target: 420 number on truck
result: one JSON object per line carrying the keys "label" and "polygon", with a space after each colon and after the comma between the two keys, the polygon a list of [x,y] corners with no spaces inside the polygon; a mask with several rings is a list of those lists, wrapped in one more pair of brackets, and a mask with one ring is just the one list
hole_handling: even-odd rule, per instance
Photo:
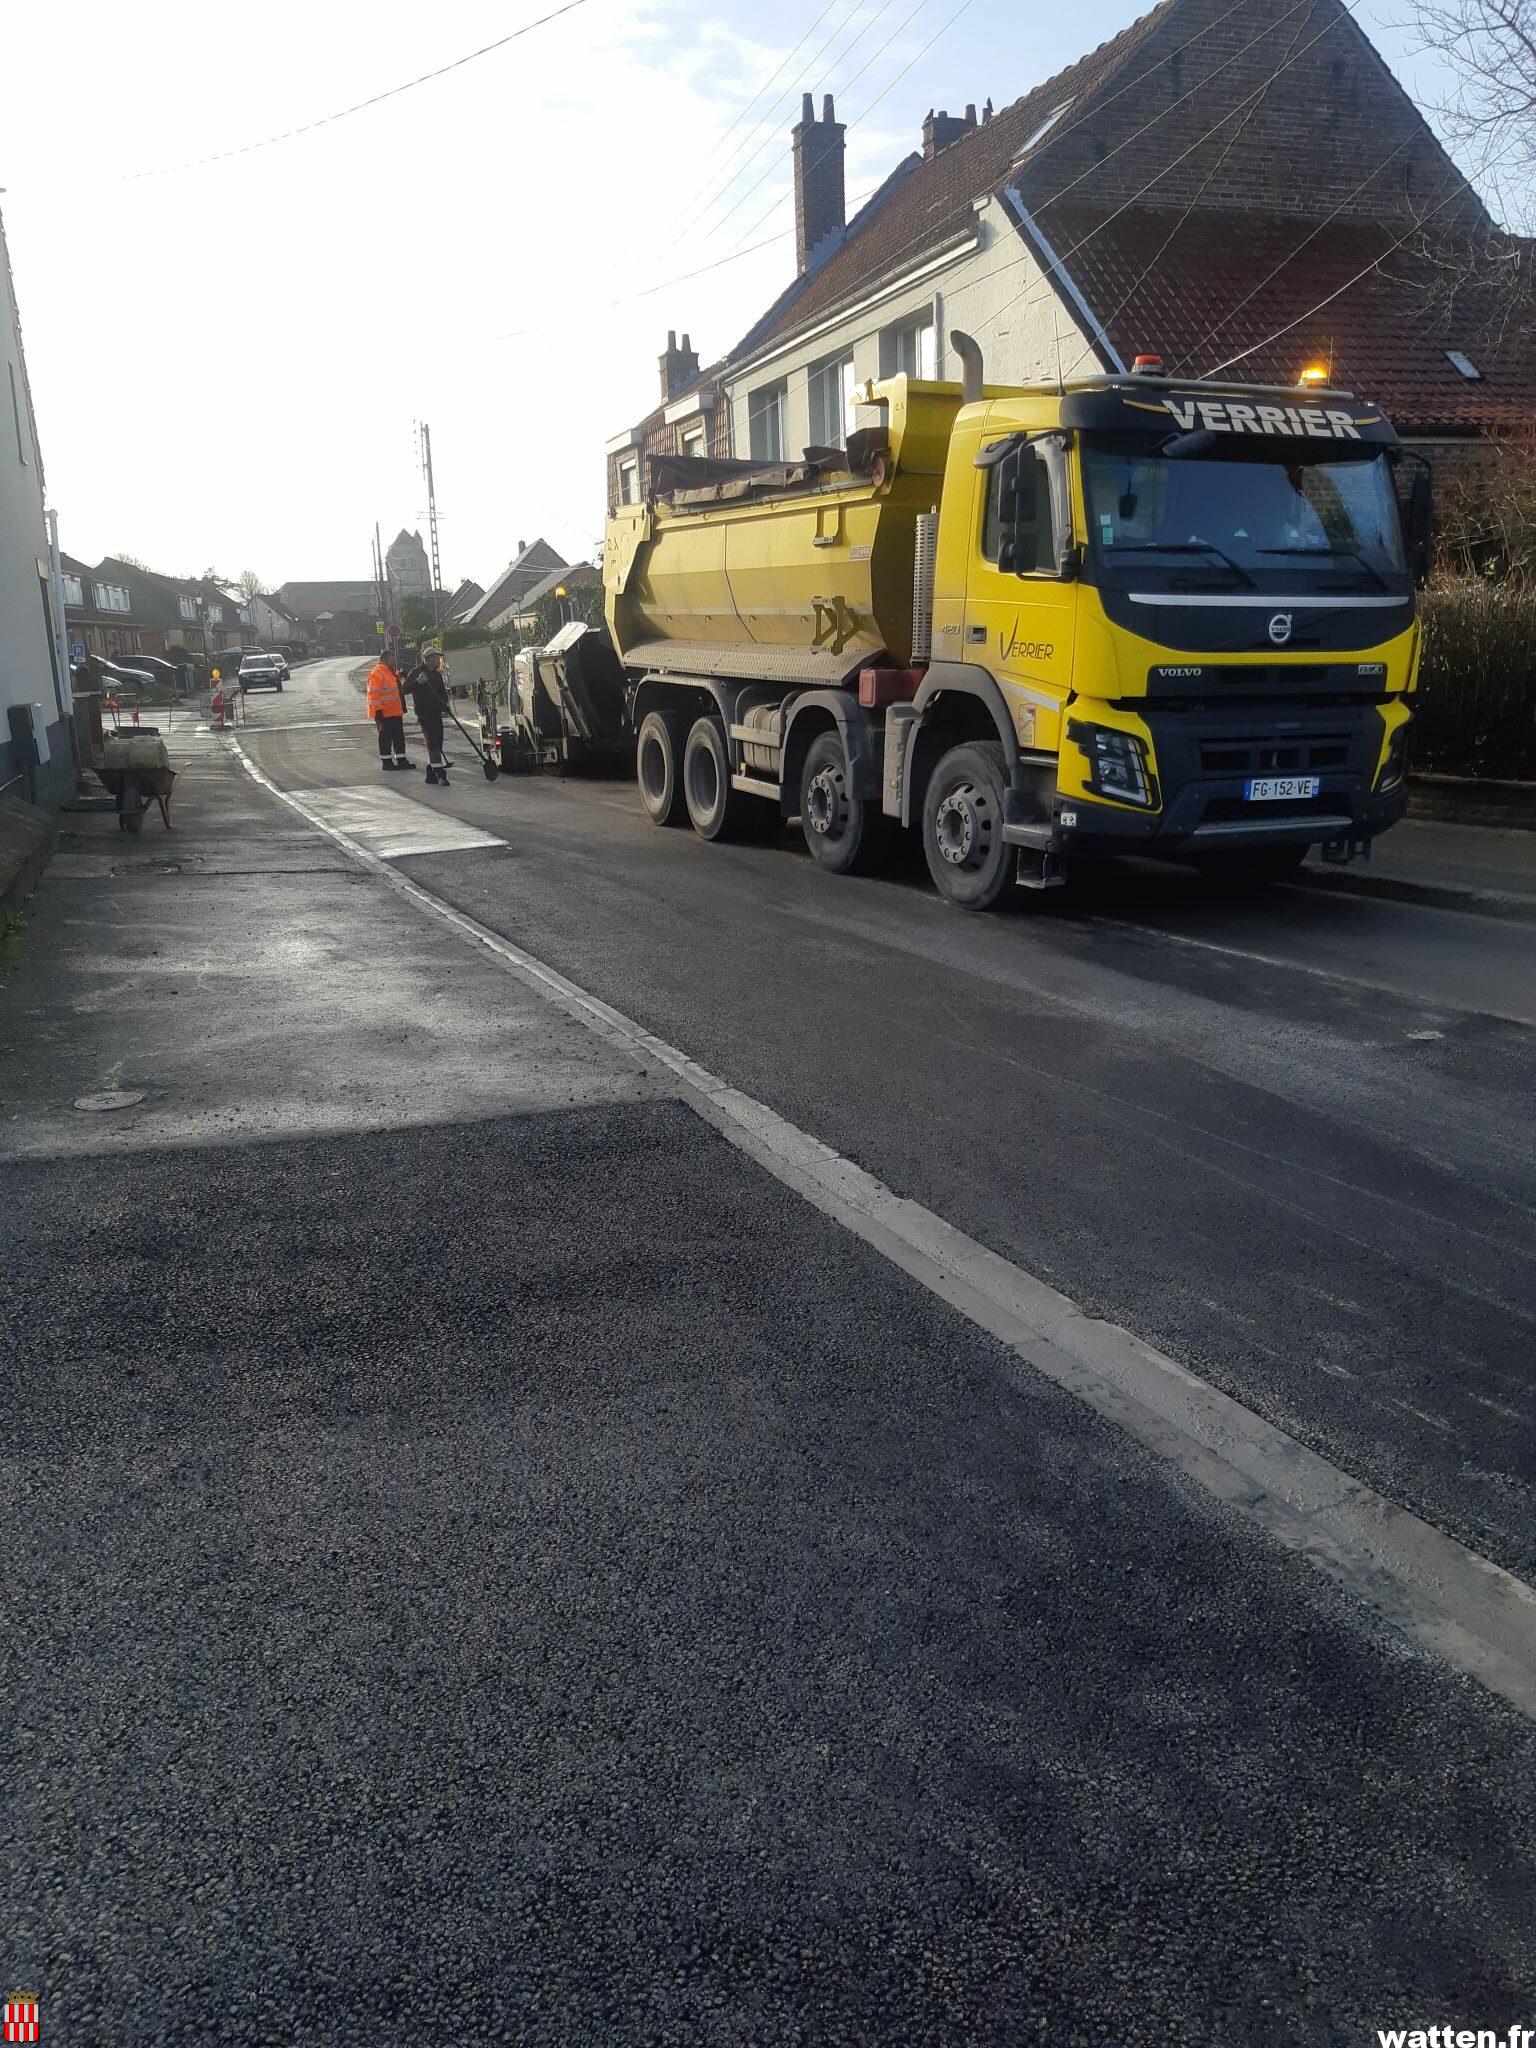
{"label": "420 number on truck", "polygon": [[849,445],[789,464],[689,460],[659,465],[652,496],[609,517],[604,558],[606,620],[630,708],[642,802],[656,823],[690,822],[708,840],[798,815],[814,858],[837,872],[857,868],[895,827],[919,830],[935,886],[954,905],[985,910],[1014,882],[1044,888],[1064,880],[1072,855],[1129,852],[1181,858],[1223,875],[1280,876],[1317,844],[1328,859],[1349,860],[1402,814],[1419,641],[1414,602],[1429,550],[1428,470],[1401,449],[1386,417],[1346,392],[1168,381],[1144,358],[1136,372],[1035,389],[987,387],[975,342],[954,334],[964,386],[897,377],[870,385]]}

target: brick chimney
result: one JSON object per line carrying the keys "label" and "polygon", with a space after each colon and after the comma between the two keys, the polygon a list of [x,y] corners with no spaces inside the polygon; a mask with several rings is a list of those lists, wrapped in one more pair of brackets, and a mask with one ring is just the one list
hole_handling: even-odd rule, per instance
{"label": "brick chimney", "polygon": [[699,357],[691,348],[689,335],[684,333],[679,347],[676,332],[669,330],[666,349],[659,359],[662,402],[667,403],[696,378],[699,370]]}
{"label": "brick chimney", "polygon": [[844,124],[835,121],[833,95],[825,94],[821,121],[815,119],[812,94],[802,94],[802,117],[792,132],[794,175],[797,274],[803,275],[822,243],[845,227]]}
{"label": "brick chimney", "polygon": [[968,103],[963,117],[952,116],[943,110],[936,112],[930,111],[923,123],[923,154],[925,158],[931,158],[978,124],[975,105]]}

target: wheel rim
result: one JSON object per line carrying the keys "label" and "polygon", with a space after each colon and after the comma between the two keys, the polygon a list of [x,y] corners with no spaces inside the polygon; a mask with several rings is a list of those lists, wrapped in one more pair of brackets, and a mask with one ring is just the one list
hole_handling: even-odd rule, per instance
{"label": "wheel rim", "polygon": [[847,829],[848,813],[845,778],[839,769],[829,766],[817,773],[808,786],[805,801],[805,815],[811,829],[821,837],[830,840],[840,839]]}
{"label": "wheel rim", "polygon": [[718,769],[712,751],[703,745],[694,750],[688,769],[689,792],[695,811],[706,816],[712,812],[718,800],[720,787]]}
{"label": "wheel rim", "polygon": [[934,829],[938,852],[947,865],[961,871],[974,871],[984,866],[992,850],[995,819],[988,793],[971,782],[963,782],[947,792],[936,809]]}
{"label": "wheel rim", "polygon": [[639,772],[643,792],[652,802],[659,802],[664,795],[666,780],[666,762],[664,750],[659,739],[652,734],[647,735],[641,746]]}

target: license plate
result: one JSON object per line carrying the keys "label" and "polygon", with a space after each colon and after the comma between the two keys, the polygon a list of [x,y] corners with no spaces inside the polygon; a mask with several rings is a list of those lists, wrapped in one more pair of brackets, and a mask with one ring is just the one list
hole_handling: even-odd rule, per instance
{"label": "license plate", "polygon": [[1305,799],[1316,796],[1320,788],[1320,778],[1304,776],[1254,778],[1245,782],[1244,795],[1247,801],[1271,801]]}

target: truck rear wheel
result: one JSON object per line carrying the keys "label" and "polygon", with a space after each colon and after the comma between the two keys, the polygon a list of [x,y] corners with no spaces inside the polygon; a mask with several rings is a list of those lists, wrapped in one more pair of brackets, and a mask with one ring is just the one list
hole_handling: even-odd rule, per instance
{"label": "truck rear wheel", "polygon": [[688,727],[687,714],[675,711],[650,711],[642,721],[637,738],[637,777],[643,804],[653,823],[663,827],[682,823],[685,813],[682,766]]}
{"label": "truck rear wheel", "polygon": [[938,892],[954,906],[974,911],[988,911],[998,904],[1008,881],[1011,851],[1002,838],[1005,774],[1003,748],[994,742],[971,742],[951,749],[938,762],[927,784],[922,807],[922,834],[927,865]]}
{"label": "truck rear wheel", "polygon": [[854,794],[845,745],[836,730],[822,733],[811,743],[802,770],[799,795],[799,811],[805,842],[817,863],[835,873],[848,873],[867,865],[879,822],[876,808]]}
{"label": "truck rear wheel", "polygon": [[708,841],[728,837],[742,805],[730,788],[729,754],[724,729],[719,719],[706,714],[696,719],[689,731],[683,757],[682,782],[687,811],[696,832]]}

